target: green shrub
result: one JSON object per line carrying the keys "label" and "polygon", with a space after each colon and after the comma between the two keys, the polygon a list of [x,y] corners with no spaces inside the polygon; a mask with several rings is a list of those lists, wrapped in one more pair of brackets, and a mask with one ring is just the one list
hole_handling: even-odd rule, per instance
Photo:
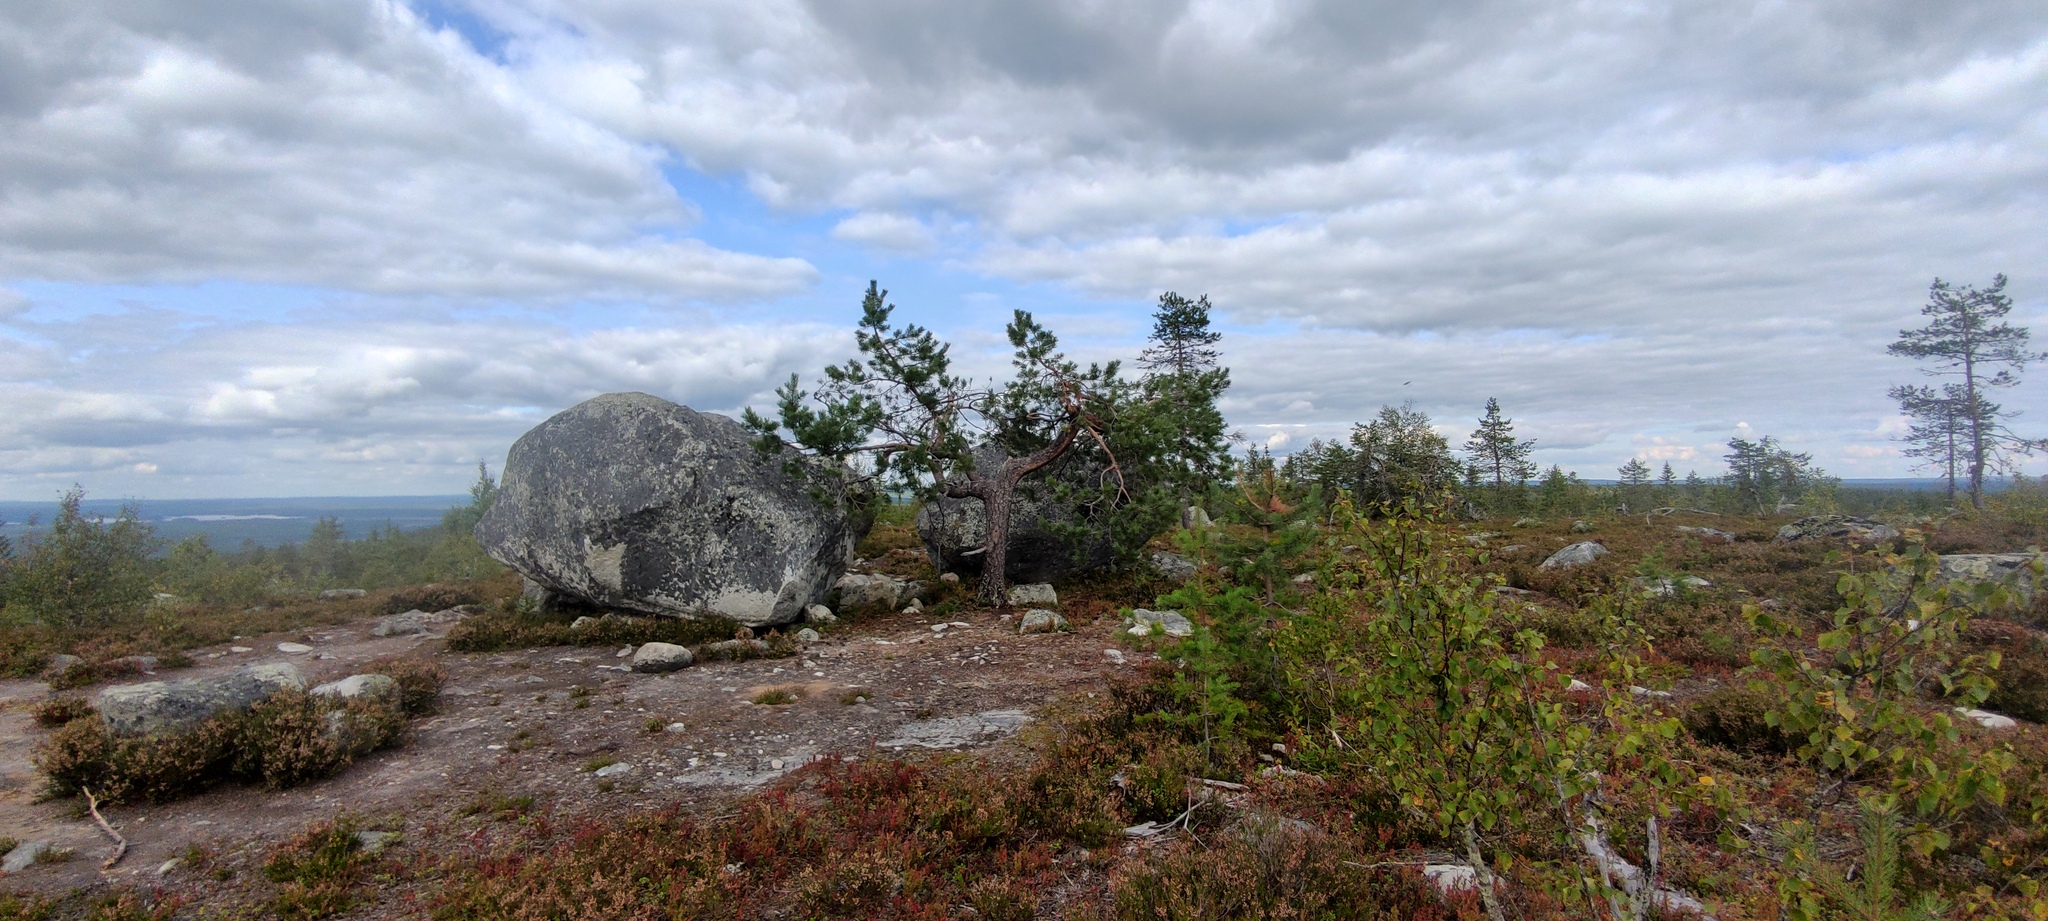
{"label": "green shrub", "polygon": [[361,847],[356,820],[344,815],[332,821],[316,823],[276,849],[263,865],[266,878],[279,885],[279,892],[270,900],[269,907],[278,917],[294,921],[320,919],[347,911],[365,900],[359,887],[373,860]]}
{"label": "green shrub", "polygon": [[153,593],[150,558],[160,544],[151,526],[140,520],[136,506],[125,506],[113,520],[82,512],[83,489],[74,488],[65,494],[49,530],[27,542],[26,551],[8,561],[5,614],[7,622],[64,627],[101,626],[132,622],[138,619]]}
{"label": "green shrub", "polygon": [[1681,713],[1680,720],[1687,730],[1696,740],[1731,750],[1786,755],[1795,752],[1803,740],[1769,721],[1768,714],[1777,702],[1772,696],[1744,684],[1716,689],[1689,703]]}

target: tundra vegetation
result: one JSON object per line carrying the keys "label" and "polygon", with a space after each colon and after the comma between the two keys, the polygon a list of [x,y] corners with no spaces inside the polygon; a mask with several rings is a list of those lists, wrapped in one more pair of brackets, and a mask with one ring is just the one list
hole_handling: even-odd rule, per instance
{"label": "tundra vegetation", "polygon": [[[1163,298],[1144,380],[1124,383],[1113,365],[1079,369],[1027,315],[1011,323],[1019,383],[981,388],[951,378],[944,345],[918,327],[894,328],[880,290],[871,288],[857,361],[829,369],[817,393],[785,386],[777,419],[752,418],[767,447],[875,457],[861,473],[902,476],[928,499],[965,477],[1035,473],[971,470],[973,441],[994,438],[1016,457],[1094,451],[1110,486],[1064,493],[1132,545],[1114,568],[1059,586],[1068,620],[1145,663],[1085,698],[1047,701],[1035,728],[1000,752],[912,757],[864,750],[821,760],[714,808],[609,809],[580,802],[482,801],[437,817],[427,838],[390,854],[363,854],[345,814],[279,846],[242,906],[300,918],[363,910],[435,917],[1172,918],[2048,918],[2048,624],[2048,591],[1945,577],[1942,556],[2037,549],[2048,540],[2048,485],[2022,477],[1954,504],[1943,493],[1849,489],[1772,437],[1729,442],[1726,475],[1707,477],[1631,459],[1611,486],[1535,465],[1500,403],[1490,399],[1461,453],[1413,406],[1388,406],[1345,438],[1277,459],[1258,449],[1228,458],[1214,399],[1227,384],[1202,300]],[[256,615],[199,601],[166,618],[133,588],[64,589],[125,602],[67,608],[9,595],[17,656],[116,648],[105,623],[149,626],[128,649],[169,653],[206,624]],[[505,575],[472,574],[455,586],[491,608],[495,633],[468,649],[564,642],[567,623],[521,607]],[[149,917],[165,904],[134,892],[69,901],[0,898],[0,917]],[[934,579],[904,505],[886,509],[860,551],[903,577]],[[146,529],[81,519],[68,539],[118,546],[144,588],[163,588],[179,570],[149,552]],[[223,573],[256,566],[280,618],[317,616],[289,599],[319,585],[277,561],[293,554],[223,555]],[[1866,540],[1778,538],[1798,519],[1857,514],[1893,527]],[[1184,613],[1192,636],[1132,635],[1117,614],[1139,607]],[[939,593],[948,617],[995,616],[986,588]],[[1195,564],[1186,582],[1166,580],[1146,560],[1164,551]],[[1587,541],[1608,551],[1573,566],[1550,563],[1558,550]],[[1980,726],[1971,709],[2018,718],[2014,729]],[[1215,521],[1171,525],[1183,502]]]}

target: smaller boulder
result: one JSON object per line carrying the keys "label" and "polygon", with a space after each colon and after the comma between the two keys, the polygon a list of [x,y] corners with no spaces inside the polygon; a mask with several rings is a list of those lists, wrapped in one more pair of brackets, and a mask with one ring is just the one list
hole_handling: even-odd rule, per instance
{"label": "smaller boulder", "polygon": [[1661,597],[1669,597],[1681,591],[1693,591],[1711,587],[1711,582],[1693,575],[1684,575],[1675,579],[1667,578],[1650,579],[1646,577],[1636,579],[1636,585],[1652,596]]}
{"label": "smaller boulder", "polygon": [[599,623],[599,618],[586,615],[576,617],[570,625],[570,630],[583,630]]}
{"label": "smaller boulder", "polygon": [[430,632],[427,622],[429,615],[417,608],[402,613],[383,618],[373,627],[371,632],[373,636],[384,637],[399,635],[422,635]]}
{"label": "smaller boulder", "polygon": [[957,573],[949,572],[941,574],[939,578],[941,582],[949,584],[959,584],[961,580]]}
{"label": "smaller boulder", "polygon": [[334,601],[366,597],[366,590],[353,588],[339,588],[321,591],[318,595],[319,600],[326,601]]}
{"label": "smaller boulder", "polygon": [[1589,563],[1611,552],[1597,541],[1584,541],[1572,544],[1556,552],[1539,565],[1540,569],[1568,568]]}
{"label": "smaller boulder", "polygon": [[1205,529],[1213,526],[1213,521],[1203,508],[1196,506],[1188,506],[1183,509],[1181,520],[1182,529],[1193,530]]}
{"label": "smaller boulder", "polygon": [[1037,608],[1058,608],[1058,596],[1052,585],[1045,583],[1033,583],[1013,586],[1009,589],[1008,598],[1009,604],[1014,607]]}
{"label": "smaller boulder", "polygon": [[922,595],[923,587],[921,583],[896,579],[884,574],[864,574],[850,573],[843,576],[834,584],[833,589],[837,596],[836,610],[842,614],[871,614],[891,612]]}
{"label": "smaller boulder", "polygon": [[1775,537],[1777,543],[1790,543],[1813,539],[1845,540],[1858,543],[1880,543],[1893,540],[1900,536],[1900,532],[1882,523],[1859,517],[1835,515],[1825,515],[1802,518],[1780,528]]}
{"label": "smaller boulder", "polygon": [[2011,717],[1984,710],[1958,707],[1956,711],[1974,722],[1982,728],[1996,731],[2009,730],[2017,728],[2018,722]]}
{"label": "smaller boulder", "polygon": [[1677,532],[1691,534],[1705,540],[1733,543],[1737,538],[1735,534],[1725,531],[1709,527],[1681,526],[1676,527]]}
{"label": "smaller boulder", "polygon": [[313,650],[311,646],[305,644],[293,642],[283,642],[276,645],[278,652],[290,655],[300,655],[312,652]]}
{"label": "smaller boulder", "polygon": [[688,667],[694,663],[695,657],[691,650],[681,645],[659,642],[650,642],[642,645],[633,653],[631,667],[635,672],[653,674],[672,672]]}
{"label": "smaller boulder", "polygon": [[1569,529],[1574,533],[1591,533],[1595,528],[1591,522],[1583,520],[1575,520]]}
{"label": "smaller boulder", "polygon": [[1156,626],[1158,632],[1170,637],[1181,638],[1192,636],[1194,632],[1194,624],[1180,612],[1175,610],[1155,611],[1140,608],[1133,611],[1130,617],[1132,625],[1127,632],[1135,636],[1146,636],[1154,634]]}
{"label": "smaller boulder", "polygon": [[63,675],[84,662],[81,657],[69,654],[58,654],[51,658],[41,674],[44,679],[53,679]]}
{"label": "smaller boulder", "polygon": [[7,852],[4,861],[0,861],[0,873],[13,874],[22,872],[34,865],[42,854],[54,849],[54,844],[46,841],[29,841],[17,844],[13,849]]}
{"label": "smaller boulder", "polygon": [[805,619],[808,623],[817,624],[829,624],[836,623],[838,619],[830,607],[820,604],[810,604],[805,609]]}
{"label": "smaller boulder", "polygon": [[822,636],[816,630],[806,627],[797,631],[796,635],[797,641],[807,644],[812,644],[822,641]]}
{"label": "smaller boulder", "polygon": [[1066,629],[1068,625],[1062,616],[1050,610],[1034,609],[1025,612],[1020,621],[1019,634],[1050,633]]}
{"label": "smaller boulder", "polygon": [[307,684],[297,668],[287,663],[247,667],[225,675],[166,682],[162,681],[105,688],[95,697],[94,705],[108,729],[119,735],[144,735],[188,729],[219,713],[249,709],[278,690],[302,690]]}
{"label": "smaller boulder", "polygon": [[1185,582],[1193,578],[1197,571],[1197,565],[1191,560],[1171,552],[1160,551],[1152,554],[1150,559],[1153,567],[1164,578],[1177,583]]}
{"label": "smaller boulder", "polygon": [[343,702],[363,700],[398,708],[402,702],[402,691],[396,679],[380,674],[360,674],[316,686],[310,693],[315,696],[328,697]]}

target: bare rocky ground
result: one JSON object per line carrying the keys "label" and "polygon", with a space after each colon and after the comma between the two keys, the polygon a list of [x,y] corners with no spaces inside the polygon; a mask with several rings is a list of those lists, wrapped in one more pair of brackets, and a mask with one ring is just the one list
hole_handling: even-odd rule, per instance
{"label": "bare rocky ground", "polygon": [[[225,647],[193,650],[197,666],[157,677],[185,677],[265,662],[292,661],[316,682],[353,674],[363,662],[398,654],[429,656],[449,670],[437,713],[417,721],[405,745],[374,754],[327,781],[282,791],[235,785],[175,803],[106,809],[106,817],[131,844],[119,865],[100,868],[113,845],[71,801],[38,801],[43,783],[31,759],[42,735],[28,711],[49,694],[41,681],[0,681],[0,836],[51,843],[76,852],[70,861],[40,864],[0,879],[0,889],[48,894],[122,884],[171,892],[206,887],[190,867],[158,869],[195,845],[246,862],[314,822],[350,810],[417,841],[412,833],[455,816],[483,796],[527,797],[570,813],[650,809],[678,803],[689,809],[713,807],[815,759],[939,750],[1002,750],[1042,703],[1101,690],[1113,674],[1137,668],[1151,656],[1118,643],[1115,618],[1076,622],[1074,633],[1018,635],[1013,619],[969,611],[938,632],[929,616],[899,614],[836,627],[798,657],[700,664],[668,675],[632,674],[616,650],[556,646],[493,655],[443,652],[441,636],[373,638],[373,619],[305,632],[245,637],[234,644],[254,651],[238,654]],[[756,704],[755,698],[778,688],[795,695],[788,705]],[[280,642],[304,643],[313,652],[289,655],[276,651]]]}

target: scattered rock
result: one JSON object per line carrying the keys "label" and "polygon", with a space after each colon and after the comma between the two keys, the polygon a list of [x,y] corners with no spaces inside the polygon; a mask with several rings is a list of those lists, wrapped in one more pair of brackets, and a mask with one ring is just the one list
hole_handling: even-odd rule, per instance
{"label": "scattered rock", "polygon": [[1028,607],[1057,608],[1059,603],[1057,593],[1051,584],[1041,583],[1011,585],[1008,595],[1009,604],[1014,607]]}
{"label": "scattered rock", "polygon": [[1957,712],[1967,717],[1983,728],[1993,730],[2009,730],[2017,728],[2018,722],[2011,717],[1979,709],[1963,708],[1956,708]]}
{"label": "scattered rock", "polygon": [[158,866],[154,871],[154,875],[161,877],[166,876],[178,869],[184,862],[183,858],[171,858]]}
{"label": "scattered rock", "polygon": [[1213,526],[1213,521],[1203,508],[1196,506],[1188,506],[1183,509],[1181,517],[1181,528],[1189,530],[1205,529]]}
{"label": "scattered rock", "polygon": [[0,873],[12,874],[22,872],[33,866],[40,855],[54,849],[53,843],[45,841],[30,841],[17,844],[0,862]]}
{"label": "scattered rock", "polygon": [[1291,579],[1292,584],[1299,586],[1312,586],[1316,580],[1316,574],[1312,572],[1307,572],[1294,575]]}
{"label": "scattered rock", "polygon": [[807,604],[821,601],[872,522],[864,502],[849,493],[840,466],[791,454],[765,456],[737,421],[638,393],[602,395],[555,415],[521,437],[511,449],[496,499],[475,530],[484,550],[551,593],[606,608],[677,617],[723,616],[751,627],[796,621]]}
{"label": "scattered rock", "polygon": [[599,619],[595,617],[585,615],[576,617],[570,624],[570,629],[575,630],[582,630],[592,626],[598,623]]}
{"label": "scattered rock", "polygon": [[1538,566],[1542,569],[1567,568],[1589,563],[1611,552],[1597,541],[1584,541],[1572,544],[1556,552]]}
{"label": "scattered rock", "polygon": [[381,852],[386,846],[399,837],[397,832],[368,830],[362,830],[355,833],[353,837],[359,851],[369,854],[375,854]]}
{"label": "scattered rock", "polygon": [[1672,596],[1682,590],[1691,591],[1712,587],[1710,581],[1692,575],[1683,575],[1676,578],[1660,578],[1652,579],[1644,577],[1635,580],[1636,585],[1652,596],[1663,597]]}
{"label": "scattered rock", "polygon": [[1473,546],[1485,546],[1488,540],[1500,536],[1494,532],[1482,532],[1463,536],[1462,539],[1466,544]]}
{"label": "scattered rock", "polygon": [[902,613],[915,615],[923,613],[924,609],[920,599],[912,599],[909,604],[903,609]]}
{"label": "scattered rock", "polygon": [[1185,582],[1194,577],[1197,571],[1197,566],[1193,561],[1174,553],[1163,551],[1152,553],[1150,559],[1153,567],[1162,576],[1173,582]]}
{"label": "scattered rock", "polygon": [[235,645],[229,647],[229,652],[239,654],[252,652],[253,648],[244,646]]}
{"label": "scattered rock", "polygon": [[610,778],[630,773],[633,769],[633,765],[623,762],[618,762],[599,768],[592,775],[599,778]]}
{"label": "scattered rock", "polygon": [[947,572],[940,575],[940,581],[949,584],[957,584],[961,581],[960,577],[957,573]]}
{"label": "scattered rock", "polygon": [[887,747],[919,747],[940,749],[951,748],[988,741],[1014,732],[1032,719],[1022,710],[992,710],[967,716],[940,718],[911,722],[900,726],[893,737],[878,744]]}
{"label": "scattered rock", "polygon": [[[1083,528],[1073,509],[1057,500],[1039,477],[1051,476],[1085,490],[1095,489],[1103,469],[1071,456],[1044,473],[1022,483],[1013,500],[1006,552],[1006,578],[1014,583],[1053,582],[1071,574],[1105,568],[1113,561],[1113,546],[1101,528]],[[917,530],[936,571],[980,575],[987,537],[987,519],[982,499],[942,497],[925,502],[917,517]],[[984,447],[975,451],[975,469],[991,474],[1010,461],[1000,448]]]}
{"label": "scattered rock", "polygon": [[93,704],[110,730],[120,735],[144,735],[187,729],[219,713],[249,709],[278,690],[303,690],[307,685],[299,670],[287,663],[247,667],[224,675],[110,687],[98,693]]}
{"label": "scattered rock", "polygon": [[2025,553],[2007,553],[2003,554],[1957,554],[1940,557],[1939,576],[1942,580],[1970,584],[2003,582],[2012,590],[2019,604],[2023,606],[2031,604],[2038,586],[2033,564],[2039,562],[2048,567],[2048,555]]}
{"label": "scattered rock", "polygon": [[325,590],[318,593],[318,599],[324,601],[333,601],[366,597],[366,590],[353,588],[338,588]]}
{"label": "scattered rock", "polygon": [[1461,891],[1476,891],[1478,887],[1476,870],[1472,867],[1464,864],[1428,864],[1423,867],[1423,875],[1442,893],[1447,895]]}
{"label": "scattered rock", "polygon": [[395,709],[402,704],[402,690],[395,679],[381,674],[360,674],[316,686],[310,691],[312,695],[334,698],[341,701],[365,700],[384,704]]}
{"label": "scattered rock", "polygon": [[769,649],[767,643],[756,639],[734,639],[706,644],[700,648],[703,656],[706,660],[737,660],[765,655]]}
{"label": "scattered rock", "polygon": [[805,619],[808,623],[817,624],[831,624],[836,623],[838,619],[831,608],[821,604],[812,604],[805,607]]}
{"label": "scattered rock", "polygon": [[1067,628],[1068,624],[1062,616],[1052,611],[1041,609],[1033,609],[1025,612],[1020,621],[1019,634],[1058,632]]}
{"label": "scattered rock", "polygon": [[1661,699],[1670,699],[1673,695],[1670,691],[1655,690],[1640,686],[1631,685],[1628,689],[1632,695],[1640,698]]}
{"label": "scattered rock", "polygon": [[1575,520],[1569,529],[1574,533],[1589,533],[1595,530],[1594,526],[1591,522],[1583,520]]}
{"label": "scattered rock", "polygon": [[1897,530],[1879,522],[1853,516],[1825,515],[1802,518],[1780,528],[1775,537],[1776,542],[1788,543],[1812,539],[1826,539],[1845,540],[1861,543],[1880,543],[1896,539],[1901,535]]}
{"label": "scattered rock", "polygon": [[297,655],[309,653],[313,651],[312,647],[305,644],[293,642],[285,642],[277,644],[276,648],[278,652],[290,655]]}
{"label": "scattered rock", "polygon": [[692,665],[695,658],[690,649],[680,645],[658,642],[642,644],[633,655],[631,667],[634,672],[653,674],[677,671]]}
{"label": "scattered rock", "polygon": [[1132,610],[1130,617],[1132,625],[1128,630],[1129,635],[1144,636],[1152,635],[1156,631],[1170,637],[1181,638],[1192,636],[1194,632],[1194,624],[1180,612],[1175,610],[1161,611],[1157,612],[1141,608]]}
{"label": "scattered rock", "polygon": [[51,658],[41,674],[44,679],[57,678],[85,661],[79,656],[68,654],[57,654]]}
{"label": "scattered rock", "polygon": [[1684,526],[1676,526],[1676,531],[1694,535],[1704,540],[1718,541],[1731,543],[1736,541],[1736,535],[1730,532],[1708,527]]}
{"label": "scattered rock", "polygon": [[634,655],[635,651],[635,647],[628,645],[622,647],[614,653],[614,658],[628,658]]}
{"label": "scattered rock", "polygon": [[884,574],[846,574],[833,584],[836,611],[848,615],[877,614],[895,611],[907,603],[918,600],[923,591],[922,583],[897,579]]}
{"label": "scattered rock", "polygon": [[812,644],[820,642],[823,637],[815,630],[807,627],[800,629],[796,634],[797,641],[807,644]]}
{"label": "scattered rock", "polygon": [[417,608],[403,613],[383,618],[371,630],[372,636],[385,637],[397,635],[422,635],[430,632],[427,622],[429,615]]}
{"label": "scattered rock", "polygon": [[1578,679],[1575,678],[1570,680],[1566,690],[1571,693],[1585,693],[1595,691],[1594,687]]}
{"label": "scattered rock", "polygon": [[1103,652],[1104,657],[1114,664],[1121,665],[1126,664],[1126,659],[1124,653],[1120,650],[1112,648],[1105,648]]}
{"label": "scattered rock", "polygon": [[1538,526],[1542,523],[1540,519],[1529,517],[1523,517],[1514,521],[1511,526],[1517,528],[1525,528]]}

